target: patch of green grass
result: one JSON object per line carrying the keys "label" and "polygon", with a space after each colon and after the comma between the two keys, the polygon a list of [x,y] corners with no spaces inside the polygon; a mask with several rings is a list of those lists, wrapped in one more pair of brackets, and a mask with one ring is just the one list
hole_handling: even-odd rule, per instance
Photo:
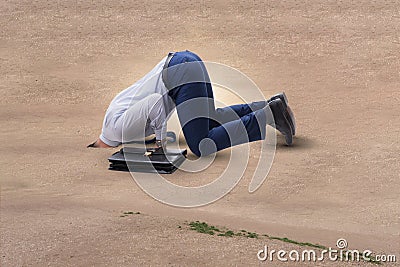
{"label": "patch of green grass", "polygon": [[219,229],[214,226],[211,225],[211,226],[204,222],[194,221],[196,222],[190,222],[189,225],[191,230],[194,230],[200,233],[206,233],[204,234],[214,235],[216,231],[217,232],[221,232]]}
{"label": "patch of green grass", "polygon": [[[237,236],[249,238],[253,238],[257,239],[261,236],[255,232],[250,232],[245,230],[241,230],[235,233],[235,232],[226,228],[222,230],[214,226],[210,225],[205,222],[196,221],[188,223],[186,220],[185,223],[189,225],[191,230],[198,231],[196,232],[212,235],[218,233],[217,236],[232,237]],[[272,240],[276,240],[297,245],[302,246],[310,247],[320,249],[328,249],[328,247],[318,244],[307,242],[300,242],[290,239],[286,237],[279,237],[271,236],[264,234],[260,235],[268,239]],[[381,262],[377,261],[374,256],[371,256],[365,261],[377,264],[381,264]],[[345,257],[343,253],[346,253],[346,251],[342,251],[343,258]],[[178,228],[182,228],[179,225]],[[362,259],[362,256],[359,257]]]}
{"label": "patch of green grass", "polygon": [[233,237],[235,234],[233,231],[229,230],[223,233],[218,234],[218,236],[220,236]]}
{"label": "patch of green grass", "polygon": [[245,235],[246,237],[251,238],[258,238],[258,234],[256,233],[251,232],[247,232],[247,235]]}
{"label": "patch of green grass", "polygon": [[269,239],[274,240],[279,240],[288,243],[296,244],[296,245],[312,247],[321,249],[325,249],[328,248],[322,245],[316,244],[315,244],[307,242],[300,242],[286,238],[286,237],[283,238],[271,236],[272,237],[268,237]]}
{"label": "patch of green grass", "polygon": [[200,233],[203,233],[213,235],[217,232],[219,233],[218,236],[232,237],[235,236],[242,236],[250,238],[258,238],[258,234],[257,233],[249,232],[245,230],[241,230],[240,232],[235,233],[234,231],[227,229],[222,230],[217,228],[217,227],[210,225],[204,222],[196,221],[194,222],[190,222],[189,225],[191,230],[194,230]]}

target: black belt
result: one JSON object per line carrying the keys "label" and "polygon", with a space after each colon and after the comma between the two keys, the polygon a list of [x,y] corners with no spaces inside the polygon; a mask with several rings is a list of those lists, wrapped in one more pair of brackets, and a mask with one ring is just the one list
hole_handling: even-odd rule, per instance
{"label": "black belt", "polygon": [[169,91],[170,87],[169,89],[167,85],[168,79],[168,75],[167,70],[170,62],[175,53],[176,52],[170,52],[167,57],[163,68],[162,75],[162,79],[164,83],[164,84],[167,88]]}

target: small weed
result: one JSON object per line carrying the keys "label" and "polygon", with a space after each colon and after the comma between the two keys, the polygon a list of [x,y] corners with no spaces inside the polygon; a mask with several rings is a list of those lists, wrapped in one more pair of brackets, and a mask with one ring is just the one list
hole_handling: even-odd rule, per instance
{"label": "small weed", "polygon": [[221,232],[219,229],[214,226],[211,226],[204,222],[195,221],[196,222],[194,222],[189,223],[191,230],[194,230],[200,233],[203,233],[213,235],[216,233],[214,232]]}
{"label": "small weed", "polygon": [[139,214],[141,213],[139,212],[125,211],[127,212],[123,212],[123,214],[118,217],[127,217],[128,215]]}
{"label": "small weed", "polygon": [[208,224],[204,222],[196,221],[194,222],[190,222],[189,225],[191,230],[194,230],[200,233],[203,233],[213,235],[217,232],[218,232],[217,236],[233,237],[234,236],[242,236],[250,238],[258,238],[258,234],[256,233],[249,232],[245,230],[241,230],[241,231],[236,233],[233,231],[228,229],[224,229],[224,231],[221,230],[214,226]]}
{"label": "small weed", "polygon": [[258,238],[258,234],[257,233],[247,232],[247,233],[246,237],[251,238]]}
{"label": "small weed", "polygon": [[235,233],[233,231],[229,230],[223,233],[218,234],[218,236],[222,236],[231,237],[235,235]]}
{"label": "small weed", "polygon": [[300,242],[286,238],[287,237],[282,238],[278,237],[272,237],[274,236],[270,237],[269,238],[269,239],[274,240],[279,240],[288,243],[290,243],[302,246],[314,247],[315,248],[326,249],[326,247],[322,245],[310,243],[308,242]]}

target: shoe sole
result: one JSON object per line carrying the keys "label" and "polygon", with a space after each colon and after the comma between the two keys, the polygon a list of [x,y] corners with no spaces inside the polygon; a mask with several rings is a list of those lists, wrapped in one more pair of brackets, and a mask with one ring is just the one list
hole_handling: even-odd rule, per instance
{"label": "shoe sole", "polygon": [[289,131],[291,132],[287,133],[283,132],[281,128],[275,123],[276,129],[284,135],[285,137],[286,144],[289,146],[292,145],[293,141],[293,130],[290,123],[289,124],[288,118],[286,114],[286,110],[283,102],[280,98],[279,101],[274,100],[272,101],[276,101],[278,107],[283,115],[283,120],[284,118],[285,122],[289,128]]}
{"label": "shoe sole", "polygon": [[285,93],[286,92],[283,92],[272,96],[270,99],[270,101],[277,100],[275,99],[280,99],[284,105],[285,112],[285,116],[289,123],[292,129],[292,135],[295,136],[296,132],[296,123],[293,111],[291,109],[288,104],[288,99]]}

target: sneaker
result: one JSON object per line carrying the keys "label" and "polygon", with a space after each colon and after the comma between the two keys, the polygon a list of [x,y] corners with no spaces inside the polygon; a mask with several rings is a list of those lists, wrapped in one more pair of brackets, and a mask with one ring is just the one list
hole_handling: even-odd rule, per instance
{"label": "sneaker", "polygon": [[273,115],[275,123],[274,127],[285,136],[285,140],[287,145],[291,145],[293,141],[293,130],[289,122],[288,117],[288,113],[284,103],[280,98],[278,98],[269,102],[269,106]]}
{"label": "sneaker", "polygon": [[269,103],[274,100],[279,99],[281,100],[283,104],[287,114],[286,115],[288,121],[292,129],[292,135],[294,136],[296,133],[296,123],[295,119],[294,114],[288,104],[288,100],[286,94],[283,92],[273,96],[268,100],[266,101]]}

